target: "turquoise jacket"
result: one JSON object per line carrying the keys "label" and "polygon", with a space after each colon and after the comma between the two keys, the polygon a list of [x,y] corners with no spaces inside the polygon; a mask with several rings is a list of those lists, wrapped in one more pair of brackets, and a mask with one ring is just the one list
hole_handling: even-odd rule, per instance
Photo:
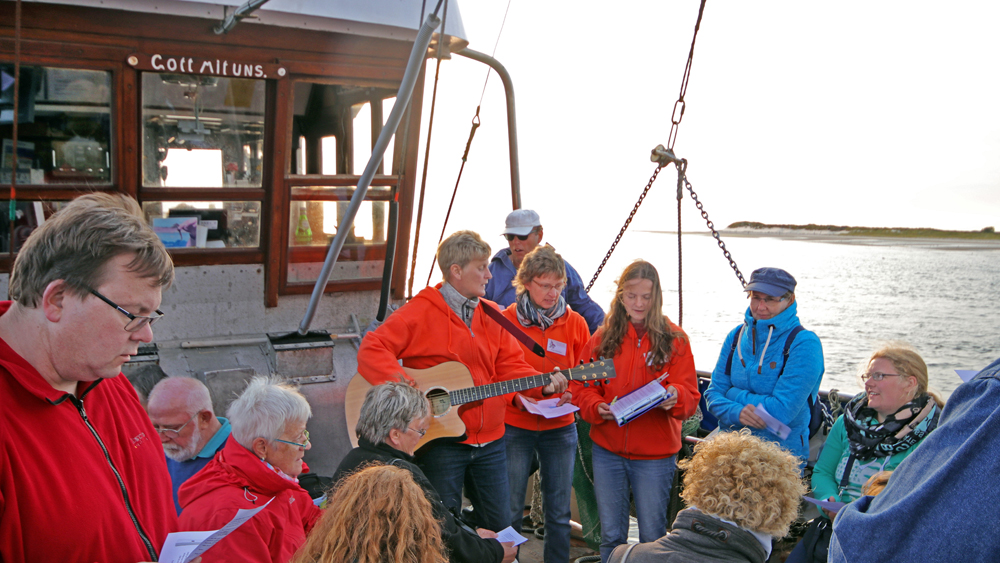
{"label": "turquoise jacket", "polygon": [[718,419],[721,430],[737,430],[744,427],[739,421],[739,414],[747,404],[762,405],[770,415],[790,427],[791,431],[784,441],[767,430],[750,428],[754,435],[777,443],[805,461],[809,454],[809,425],[811,414],[807,404],[808,398],[816,399],[824,370],[823,352],[819,338],[809,330],[801,331],[792,343],[787,364],[780,378],[783,361],[783,349],[789,332],[800,324],[797,315],[797,303],[793,302],[787,309],[772,319],[759,321],[753,318],[748,307],[745,313],[745,324],[731,365],[730,374],[726,375],[726,363],[739,327],[733,329],[725,340],[705,396],[709,411]]}
{"label": "turquoise jacket", "polygon": [[834,496],[840,502],[850,503],[861,497],[861,488],[873,475],[881,471],[893,471],[912,452],[916,449],[916,445],[891,456],[866,460],[856,459],[851,469],[846,488],[842,491],[840,486],[849,454],[849,442],[844,424],[844,419],[841,415],[833,425],[814,469],[812,483],[814,498],[824,500]]}

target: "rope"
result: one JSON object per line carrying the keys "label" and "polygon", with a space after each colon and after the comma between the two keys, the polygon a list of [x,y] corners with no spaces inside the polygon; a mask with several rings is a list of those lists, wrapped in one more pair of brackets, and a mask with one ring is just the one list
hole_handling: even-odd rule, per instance
{"label": "rope", "polygon": [[[508,2],[498,35],[492,52],[491,57],[495,58],[497,47],[504,28],[507,16],[510,8],[511,0],[508,0]],[[493,69],[487,66],[487,72],[479,104],[481,106],[490,75]],[[478,114],[478,107],[477,112]]]}
{"label": "rope", "polygon": [[418,205],[416,229],[414,241],[413,253],[410,268],[410,276],[408,282],[408,298],[413,298],[413,288],[415,273],[415,269],[419,244],[426,190],[427,172],[429,165],[429,156],[436,105],[436,99],[441,63],[441,58],[438,57],[434,81],[431,106],[428,129],[428,138],[425,148],[424,165],[422,173],[421,185]]}
{"label": "rope", "polygon": [[19,111],[20,70],[21,42],[22,1],[17,0],[15,10],[15,46],[13,106],[12,141],[13,147],[10,190],[10,198],[8,203],[9,221],[9,256],[13,262],[14,256],[14,236],[16,213],[16,194],[18,163],[18,133]]}

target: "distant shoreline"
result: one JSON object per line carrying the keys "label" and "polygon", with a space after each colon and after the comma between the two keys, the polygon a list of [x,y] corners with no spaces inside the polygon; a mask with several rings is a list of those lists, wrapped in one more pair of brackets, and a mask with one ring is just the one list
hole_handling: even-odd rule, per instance
{"label": "distant shoreline", "polygon": [[[907,246],[929,248],[944,250],[1000,250],[1000,234],[995,238],[966,238],[952,237],[906,236],[898,234],[874,235],[855,234],[844,231],[795,229],[774,227],[764,228],[753,228],[742,227],[721,229],[719,231],[723,238],[779,238],[785,240],[818,242],[864,246]],[[685,235],[711,236],[710,232],[702,230],[700,231],[683,231]],[[676,231],[647,230],[642,232],[676,235]]]}

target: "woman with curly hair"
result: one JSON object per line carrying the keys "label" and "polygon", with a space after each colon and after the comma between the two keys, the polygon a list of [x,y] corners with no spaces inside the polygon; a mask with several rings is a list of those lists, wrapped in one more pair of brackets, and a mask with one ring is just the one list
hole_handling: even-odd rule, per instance
{"label": "woman with curly hair", "polygon": [[[928,388],[928,373],[926,363],[912,347],[902,342],[889,342],[873,352],[858,374],[865,390],[846,404],[843,415],[837,419],[831,429],[812,475],[812,485],[815,498],[850,503],[864,495],[862,489],[866,482],[878,473],[893,470],[916,449],[925,437],[937,427],[944,401]],[[824,510],[824,514],[812,521],[803,538],[789,556],[788,563],[826,562],[832,533],[832,521],[836,513]]]}
{"label": "woman with curly hair", "polygon": [[372,465],[342,480],[333,493],[324,516],[316,525],[303,547],[292,559],[292,563],[447,563],[438,522],[433,515],[430,502],[407,470],[389,465]]}
{"label": "woman with curly hair", "polygon": [[[631,491],[634,497],[641,542],[653,541],[666,533],[667,510],[678,452],[681,446],[681,424],[695,412],[700,397],[692,353],[687,335],[662,314],[663,302],[659,276],[652,264],[639,260],[627,266],[618,281],[615,297],[603,324],[589,341],[582,357],[612,357],[617,377],[600,386],[574,385],[574,402],[580,409],[581,416],[591,425],[590,436],[593,442],[594,487],[602,533],[600,552],[605,563],[615,547],[627,542]],[[609,408],[617,399],[662,377],[659,384],[666,388],[667,397],[659,406],[620,426]]]}
{"label": "woman with curly hair", "polygon": [[711,561],[722,562],[762,563],[769,557],[773,538],[783,537],[798,514],[800,498],[807,488],[800,477],[799,459],[773,443],[753,436],[747,428],[739,432],[723,433],[696,446],[694,456],[677,464],[685,471],[682,497],[689,507],[678,514],[669,533],[654,542],[619,546],[612,554],[609,563],[678,563]]}

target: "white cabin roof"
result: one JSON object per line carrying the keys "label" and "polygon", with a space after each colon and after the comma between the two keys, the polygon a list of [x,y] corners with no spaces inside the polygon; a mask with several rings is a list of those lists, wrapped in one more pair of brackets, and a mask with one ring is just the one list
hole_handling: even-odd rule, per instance
{"label": "white cabin roof", "polygon": [[[407,41],[413,41],[422,23],[421,16],[433,11],[438,0],[270,0],[252,14],[257,17],[245,19],[237,25],[270,25],[367,36]],[[22,0],[40,3],[69,5],[200,18],[221,21],[236,8],[246,4],[246,0],[215,0],[211,1],[187,0]],[[447,0],[439,15],[444,21],[444,26],[436,31],[452,36],[451,49],[459,49],[468,44],[457,0]]]}

